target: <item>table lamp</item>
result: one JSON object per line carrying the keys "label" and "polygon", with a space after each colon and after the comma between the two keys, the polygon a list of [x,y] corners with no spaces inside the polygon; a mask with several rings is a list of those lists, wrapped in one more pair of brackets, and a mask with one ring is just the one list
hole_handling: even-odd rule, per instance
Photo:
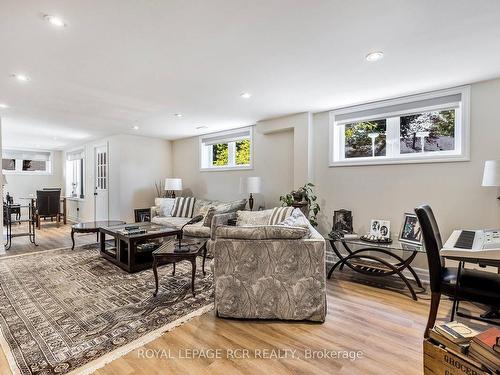
{"label": "table lamp", "polygon": [[164,188],[167,192],[167,196],[170,196],[171,198],[175,198],[175,191],[182,191],[182,179],[178,178],[166,178],[165,181],[165,188]]}
{"label": "table lamp", "polygon": [[[500,187],[500,160],[488,160],[490,161],[485,161],[483,177],[482,186],[491,187]],[[500,196],[497,198],[500,199]]]}
{"label": "table lamp", "polygon": [[248,201],[250,210],[253,210],[254,199],[253,198],[253,194],[257,194],[261,192],[261,178],[259,177],[241,177],[240,180],[240,193],[249,194],[249,198]]}

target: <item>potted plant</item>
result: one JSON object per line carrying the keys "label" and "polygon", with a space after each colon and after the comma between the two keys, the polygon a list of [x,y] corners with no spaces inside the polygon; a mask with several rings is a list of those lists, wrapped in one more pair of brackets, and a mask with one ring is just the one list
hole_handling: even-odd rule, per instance
{"label": "potted plant", "polygon": [[280,196],[280,200],[283,206],[293,206],[294,203],[299,203],[303,202],[307,203],[308,218],[311,224],[316,227],[318,225],[317,220],[317,215],[320,211],[320,205],[316,202],[317,198],[313,191],[314,184],[309,182],[303,186],[296,190],[291,192],[291,193]]}

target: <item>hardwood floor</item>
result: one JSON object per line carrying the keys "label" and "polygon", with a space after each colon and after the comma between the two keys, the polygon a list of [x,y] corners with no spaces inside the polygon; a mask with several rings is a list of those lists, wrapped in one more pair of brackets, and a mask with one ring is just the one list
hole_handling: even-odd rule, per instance
{"label": "hardwood floor", "polygon": [[[28,253],[72,246],[71,235],[71,224],[69,223],[65,225],[61,223],[58,227],[56,222],[44,221],[42,219],[41,229],[36,231],[36,242],[39,246],[36,246],[29,241],[28,237],[16,237],[12,239],[12,247],[8,250],[0,251],[0,258],[4,256],[17,255]],[[96,235],[94,234],[75,234],[75,242],[76,246],[91,243],[97,242]],[[27,231],[27,224],[25,223],[19,225],[13,225],[12,229],[13,233]],[[5,233],[4,235],[4,242],[5,240]]]}
{"label": "hardwood floor", "polygon": [[[216,318],[213,312],[194,318],[185,324],[97,370],[96,375],[167,374],[317,374],[362,375],[371,374],[416,375],[422,373],[422,339],[429,306],[428,294],[420,294],[416,303],[406,293],[380,288],[354,281],[350,270],[336,275],[327,281],[328,316],[324,324],[277,322],[242,321]],[[40,248],[47,248],[52,240],[53,247],[70,246],[69,226],[58,228],[44,228],[39,233]],[[306,358],[307,350],[315,351],[316,356],[341,351],[360,352],[360,358],[353,360],[342,358]],[[443,300],[440,309],[440,318],[448,318],[451,302]],[[0,352],[0,374],[11,374],[4,355]],[[294,359],[287,350],[288,358],[277,359],[267,358],[281,349],[282,355],[286,349],[294,351]],[[94,242],[96,238],[92,235],[78,237],[77,243]],[[189,358],[190,350],[203,350],[196,358]],[[220,354],[220,358],[203,358],[202,354]],[[229,358],[232,350],[235,358]],[[172,358],[166,358],[169,351]],[[481,328],[474,322],[473,327]]]}

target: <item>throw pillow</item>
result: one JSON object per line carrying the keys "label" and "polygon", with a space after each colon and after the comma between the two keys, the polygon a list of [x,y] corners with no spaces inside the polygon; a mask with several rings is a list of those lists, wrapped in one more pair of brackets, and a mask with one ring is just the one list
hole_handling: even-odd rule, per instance
{"label": "throw pillow", "polygon": [[171,215],[175,200],[174,198],[160,198],[159,205],[159,213],[161,217],[169,217],[173,215]]}
{"label": "throw pillow", "polygon": [[172,210],[172,216],[175,217],[186,217],[184,218],[192,217],[194,208],[195,201],[195,197],[176,197],[175,200],[174,206]]}
{"label": "throw pillow", "polygon": [[216,237],[219,238],[241,239],[248,240],[259,240],[282,239],[301,239],[308,234],[309,230],[299,227],[291,227],[272,225],[262,225],[258,226],[246,226],[242,227],[228,226],[221,226],[216,228]]}
{"label": "throw pillow", "polygon": [[294,208],[292,207],[275,207],[269,219],[268,225],[276,225],[280,223],[291,215]]}
{"label": "throw pillow", "polygon": [[268,210],[256,211],[237,211],[236,216],[237,214],[237,222],[236,226],[260,225],[267,225],[270,217],[273,211],[272,208]]}
{"label": "throw pillow", "polygon": [[292,212],[291,216],[290,216],[286,219],[277,225],[307,228],[306,229],[310,232],[311,232],[312,226],[309,221],[303,213],[299,208],[295,208]]}

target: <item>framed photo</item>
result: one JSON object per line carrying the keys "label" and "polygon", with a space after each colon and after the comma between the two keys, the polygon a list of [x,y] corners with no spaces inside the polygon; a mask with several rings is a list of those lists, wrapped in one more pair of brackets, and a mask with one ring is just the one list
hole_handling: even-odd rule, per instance
{"label": "framed photo", "polygon": [[411,244],[418,245],[422,245],[422,241],[421,228],[419,224],[418,219],[416,215],[412,213],[405,213],[403,218],[403,222],[401,230],[399,236],[399,241],[404,242]]}
{"label": "framed photo", "polygon": [[151,209],[149,208],[145,208],[141,209],[134,209],[134,212],[135,222],[150,222],[151,220]]}
{"label": "framed photo", "polygon": [[390,237],[390,221],[385,220],[373,219],[370,224],[370,236],[373,236],[377,238],[385,239],[389,239]]}
{"label": "framed photo", "polygon": [[333,224],[332,231],[339,231],[346,234],[353,234],[353,223],[352,212],[348,210],[342,209],[340,210],[335,210],[333,217]]}

